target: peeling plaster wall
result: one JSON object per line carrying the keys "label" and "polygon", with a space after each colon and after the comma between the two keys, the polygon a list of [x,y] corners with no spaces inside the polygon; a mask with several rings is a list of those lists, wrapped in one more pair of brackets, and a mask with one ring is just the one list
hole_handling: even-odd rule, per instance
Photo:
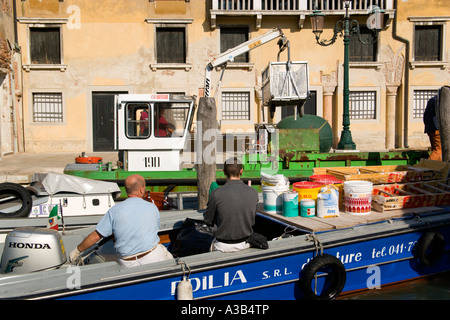
{"label": "peeling plaster wall", "polygon": [[[310,87],[317,91],[317,106],[319,115],[323,114],[323,96],[329,85],[337,87],[332,93],[332,124],[335,141],[339,138],[342,127],[343,97],[343,67],[344,53],[343,42],[340,37],[333,46],[325,47],[317,45],[307,16],[302,29],[298,28],[298,17],[263,17],[261,29],[256,29],[254,17],[217,16],[217,29],[210,29],[209,12],[211,2],[198,0],[184,1],[112,0],[45,0],[16,0],[19,18],[57,18],[68,19],[62,24],[63,64],[67,66],[64,70],[23,70],[24,135],[27,152],[69,151],[74,152],[92,151],[92,91],[127,91],[131,93],[154,93],[160,91],[183,92],[187,94],[201,96],[204,83],[205,67],[220,50],[220,25],[249,25],[251,39],[279,25],[290,41],[292,61],[309,61]],[[403,104],[404,79],[402,72],[399,79],[393,79],[395,61],[404,57],[405,51],[402,43],[393,39],[391,25],[380,36],[377,66],[361,67],[352,66],[350,70],[350,89],[374,89],[377,93],[377,119],[368,121],[351,121],[351,129],[354,140],[359,150],[384,150],[388,121],[395,121],[396,142],[403,134]],[[253,130],[253,122],[263,122],[258,94],[261,84],[261,73],[270,61],[276,61],[278,48],[275,41],[250,52],[251,68],[227,68],[221,88],[253,88],[251,120],[244,123],[222,122],[222,131]],[[156,61],[154,30],[156,22],[162,19],[186,19],[188,44],[187,58],[188,70],[181,68],[151,68]],[[412,16],[450,16],[449,7],[446,0],[428,1],[425,9],[421,0],[399,0],[398,34],[413,41],[413,24],[408,19]],[[64,122],[55,124],[32,123],[32,92],[63,92]],[[410,69],[410,85],[414,87],[439,87],[449,83],[449,65],[445,68],[420,68]],[[411,120],[408,127],[409,144],[411,148],[425,148],[429,145],[421,121]],[[25,66],[29,61],[28,36],[29,22],[19,22],[19,41],[23,52],[22,61]],[[388,98],[387,88],[393,80],[397,86],[395,119],[390,119],[385,112]],[[335,23],[341,17],[335,16],[328,18],[322,38],[329,39]],[[216,89],[221,71],[213,71],[212,92]],[[447,22],[445,60],[449,59],[449,34]],[[281,61],[288,59],[286,53],[281,53]],[[281,120],[278,113],[274,121]],[[329,84],[325,79],[332,79]]]}
{"label": "peeling plaster wall", "polygon": [[14,92],[13,83],[14,75],[12,69],[12,52],[14,44],[14,30],[12,4],[12,0],[0,0],[0,160],[2,155],[13,152],[14,150],[14,121],[13,110]]}

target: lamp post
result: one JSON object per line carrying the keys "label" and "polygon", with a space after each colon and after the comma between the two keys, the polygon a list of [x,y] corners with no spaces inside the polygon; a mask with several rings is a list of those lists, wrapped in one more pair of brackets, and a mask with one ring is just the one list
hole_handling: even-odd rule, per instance
{"label": "lamp post", "polygon": [[[377,40],[377,36],[373,42],[367,43],[361,40],[359,24],[356,20],[350,20],[349,9],[352,0],[340,0],[344,2],[345,10],[344,20],[341,20],[336,23],[333,36],[330,40],[320,40],[320,36],[323,31],[324,21],[325,15],[316,9],[311,16],[312,31],[315,35],[317,44],[324,46],[328,46],[334,44],[338,35],[343,37],[344,45],[344,85],[343,96],[344,100],[343,119],[343,129],[341,133],[341,137],[337,147],[338,150],[355,150],[356,146],[352,139],[350,128],[349,101],[349,53],[350,35],[356,33],[360,42],[364,44],[372,44]],[[367,23],[369,28],[373,29],[377,35],[378,31],[382,29],[383,25],[383,16],[384,12],[378,7],[373,7]]]}

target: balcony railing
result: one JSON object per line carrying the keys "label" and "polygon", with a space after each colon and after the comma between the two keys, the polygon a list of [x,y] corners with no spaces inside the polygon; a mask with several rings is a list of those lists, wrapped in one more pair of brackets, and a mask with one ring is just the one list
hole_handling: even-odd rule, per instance
{"label": "balcony railing", "polygon": [[[299,16],[299,27],[301,28],[306,15],[310,15],[315,10],[320,10],[328,15],[333,14],[338,15],[342,15],[345,10],[343,0],[212,0],[211,19],[212,28],[216,28],[216,16],[256,16],[257,27],[260,27],[261,22],[263,15],[294,15]],[[375,5],[386,11],[386,12],[391,19],[394,13],[393,6],[393,0],[353,0],[350,9],[352,15],[356,14],[367,15],[371,6]]]}
{"label": "balcony railing", "polygon": [[[344,10],[344,4],[342,0],[212,0],[213,4],[211,9],[216,10],[264,10],[306,10],[310,11],[318,9],[319,10]],[[392,9],[392,4],[393,0],[353,0],[351,6],[351,10],[368,10],[373,5],[374,5],[387,10]]]}

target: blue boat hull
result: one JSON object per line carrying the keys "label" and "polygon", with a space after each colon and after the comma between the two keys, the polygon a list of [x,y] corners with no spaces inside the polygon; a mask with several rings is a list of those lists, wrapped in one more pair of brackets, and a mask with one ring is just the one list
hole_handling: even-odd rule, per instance
{"label": "blue boat hull", "polygon": [[[384,225],[355,228],[325,232],[317,235],[318,239],[322,239],[323,253],[331,255],[340,260],[345,267],[346,277],[343,293],[358,290],[376,289],[384,285],[401,281],[409,280],[450,270],[450,222],[448,218],[436,224],[432,229],[441,233],[446,240],[444,252],[438,261],[429,267],[421,263],[416,257],[417,243],[422,235],[430,229],[426,223],[416,223],[413,219],[401,228],[390,230],[389,221]],[[231,254],[229,261],[217,263],[211,261],[192,267],[189,279],[192,285],[194,299],[285,300],[305,298],[299,280],[303,275],[302,271],[309,261],[320,255],[320,248],[312,243],[306,245],[296,245],[280,246],[279,250],[260,250],[256,254],[235,256]],[[72,293],[67,299],[158,299],[171,300],[176,299],[176,287],[182,277],[179,272],[172,274],[164,274],[154,275],[147,279],[138,276],[126,282],[116,283],[112,281],[106,285],[96,286]],[[325,274],[318,273],[317,286],[319,292],[326,278]],[[287,240],[293,243],[304,241],[305,235],[300,235]],[[371,228],[384,231],[363,233]]]}

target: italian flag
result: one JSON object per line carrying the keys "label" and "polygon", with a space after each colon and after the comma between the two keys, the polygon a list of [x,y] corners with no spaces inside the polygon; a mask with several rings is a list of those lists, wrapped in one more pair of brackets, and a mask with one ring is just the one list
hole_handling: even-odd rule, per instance
{"label": "italian flag", "polygon": [[59,219],[58,214],[58,205],[55,205],[51,211],[49,215],[49,218],[47,227],[51,229],[58,230],[58,222],[57,220]]}

